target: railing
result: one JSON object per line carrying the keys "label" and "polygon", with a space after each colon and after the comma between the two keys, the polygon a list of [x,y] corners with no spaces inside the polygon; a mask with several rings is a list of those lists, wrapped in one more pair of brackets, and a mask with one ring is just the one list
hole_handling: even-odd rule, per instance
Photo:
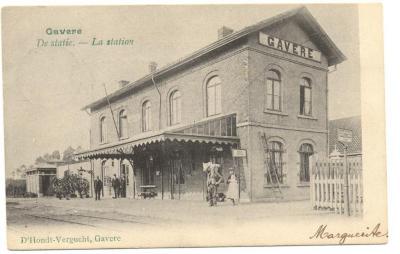
{"label": "railing", "polygon": [[204,122],[196,123],[191,126],[181,130],[177,131],[177,133],[192,134],[196,135],[215,136],[237,136],[236,129],[236,115],[234,114],[215,119],[208,120]]}
{"label": "railing", "polygon": [[[311,177],[311,201],[313,209],[327,209],[333,211],[338,214],[346,214],[345,185],[345,165],[344,158],[332,158],[330,159],[325,159],[314,162]],[[356,157],[347,157],[347,163],[349,170],[348,178],[349,192],[349,201],[348,202],[350,215],[362,215],[363,211],[363,194],[362,171],[362,159],[361,155]]]}

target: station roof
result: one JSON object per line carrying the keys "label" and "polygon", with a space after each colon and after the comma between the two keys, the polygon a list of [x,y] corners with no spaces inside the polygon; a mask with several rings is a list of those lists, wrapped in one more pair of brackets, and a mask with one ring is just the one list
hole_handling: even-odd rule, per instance
{"label": "station roof", "polygon": [[[173,126],[160,131],[151,131],[138,134],[130,138],[108,144],[89,150],[73,154],[76,159],[108,158],[121,158],[126,157],[127,154],[133,154],[135,148],[168,141],[186,142],[206,144],[229,145],[238,144],[240,140],[236,133],[235,113],[207,120],[201,121],[196,123],[177,127]],[[222,131],[222,122],[226,122],[231,121],[231,130],[235,130],[230,132],[226,129],[226,131]],[[217,135],[217,133],[205,130],[206,129],[211,130],[213,125],[215,128],[216,124],[220,131]]]}
{"label": "station roof", "polygon": [[[200,57],[210,53],[228,44],[238,40],[250,34],[288,19],[294,19],[301,24],[308,34],[310,34],[311,38],[321,49],[328,59],[328,66],[336,65],[346,60],[346,57],[334,43],[312,15],[311,14],[306,7],[299,7],[269,18],[250,26],[244,28],[238,31],[224,37],[196,51],[191,54],[165,66],[137,80],[126,85],[108,96],[110,101],[124,94],[134,90],[136,88],[148,82],[153,78],[161,77],[166,74],[178,68],[188,65]],[[82,108],[82,110],[91,109],[107,103],[107,97],[104,97],[91,103]]]}
{"label": "station roof", "polygon": [[75,154],[75,158],[81,159],[100,158],[117,158],[122,157],[126,154],[133,154],[133,149],[136,147],[168,141],[190,142],[197,143],[226,144],[235,144],[239,143],[239,137],[213,137],[205,135],[197,135],[180,133],[160,132],[152,132],[143,137],[139,137],[135,136],[134,138],[115,143],[102,147],[97,148],[79,153]]}
{"label": "station roof", "polygon": [[38,170],[36,169],[56,169],[57,167],[57,165],[48,163],[37,163],[39,164],[35,164],[32,168],[28,168],[26,171],[26,172]]}

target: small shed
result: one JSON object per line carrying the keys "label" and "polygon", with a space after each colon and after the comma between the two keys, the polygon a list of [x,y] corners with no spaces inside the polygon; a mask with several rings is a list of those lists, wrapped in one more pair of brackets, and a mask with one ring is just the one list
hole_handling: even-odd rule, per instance
{"label": "small shed", "polygon": [[45,163],[40,163],[31,168],[26,170],[26,184],[28,193],[34,193],[38,195],[38,197],[47,196],[51,196],[54,194],[53,189],[51,185],[52,180],[56,177],[57,165],[53,164]]}

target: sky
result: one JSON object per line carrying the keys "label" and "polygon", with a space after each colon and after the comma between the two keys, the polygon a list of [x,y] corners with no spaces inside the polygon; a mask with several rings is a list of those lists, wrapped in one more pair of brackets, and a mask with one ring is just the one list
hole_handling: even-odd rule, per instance
{"label": "sky", "polygon": [[[3,9],[3,61],[6,174],[22,164],[31,165],[38,156],[57,150],[61,152],[69,146],[89,148],[89,115],[80,109],[94,100],[104,96],[104,83],[109,93],[117,89],[119,80],[135,81],[148,73],[148,63],[153,60],[161,67],[217,40],[217,29],[224,25],[237,30],[298,6],[298,5],[215,5],[211,6],[137,6],[91,7],[43,7]],[[357,7],[353,5],[306,5],[311,13],[346,56],[347,60],[329,73],[329,118],[333,119],[361,114],[360,107],[360,75],[358,37],[358,22]],[[132,45],[118,46],[92,46],[93,37],[98,41],[112,39],[129,39],[134,41]],[[47,42],[68,38],[76,45],[68,47],[56,47],[37,45],[40,39]],[[46,28],[59,29],[81,29],[83,33],[65,36],[46,34]]]}

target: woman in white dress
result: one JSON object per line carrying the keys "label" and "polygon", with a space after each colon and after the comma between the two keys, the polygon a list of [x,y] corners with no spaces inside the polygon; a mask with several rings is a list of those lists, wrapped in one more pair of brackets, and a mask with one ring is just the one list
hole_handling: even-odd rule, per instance
{"label": "woman in white dress", "polygon": [[239,197],[238,180],[237,176],[234,173],[233,169],[231,167],[229,173],[230,174],[227,180],[228,188],[226,195],[227,200],[228,199],[231,199],[234,206],[238,201]]}

